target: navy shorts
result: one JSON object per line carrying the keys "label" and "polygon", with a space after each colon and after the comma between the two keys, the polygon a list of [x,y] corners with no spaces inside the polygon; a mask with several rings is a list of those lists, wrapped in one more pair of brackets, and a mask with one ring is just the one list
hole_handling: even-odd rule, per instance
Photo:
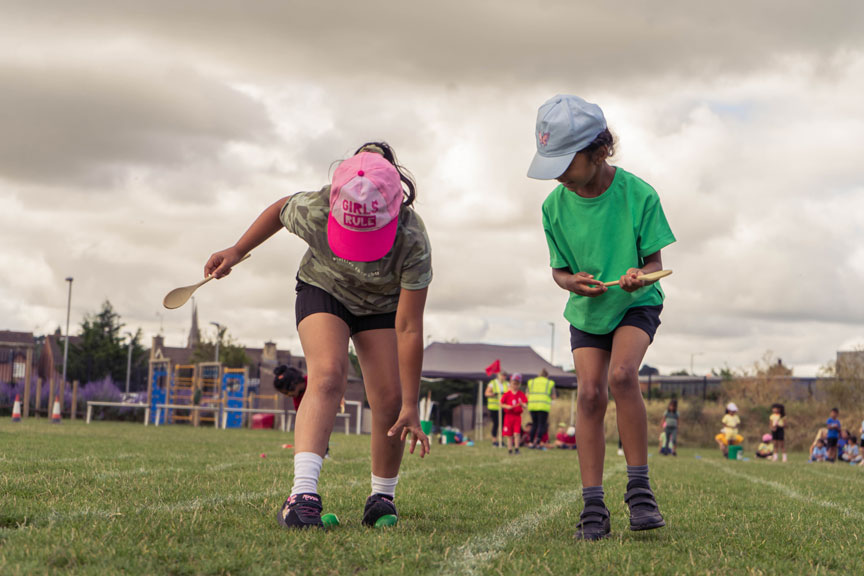
{"label": "navy shorts", "polygon": [[336,316],[344,321],[349,328],[351,336],[363,331],[379,329],[394,329],[396,312],[363,316],[354,315],[340,302],[334,297],[322,289],[304,282],[298,279],[296,287],[295,316],[297,326],[307,316],[317,313],[326,313]]}
{"label": "navy shorts", "polygon": [[838,444],[839,437],[834,437],[832,438],[830,437],[826,439],[826,446],[830,448],[836,447]]}
{"label": "navy shorts", "polygon": [[659,305],[656,306],[639,306],[628,309],[621,321],[611,333],[599,335],[589,333],[578,329],[570,325],[570,336],[571,350],[588,347],[611,351],[615,330],[623,326],[633,326],[645,331],[652,343],[657,329],[661,323],[660,316],[663,306]]}
{"label": "navy shorts", "polygon": [[772,440],[777,441],[784,441],[785,437],[785,432],[784,427],[778,427],[771,432],[772,436]]}

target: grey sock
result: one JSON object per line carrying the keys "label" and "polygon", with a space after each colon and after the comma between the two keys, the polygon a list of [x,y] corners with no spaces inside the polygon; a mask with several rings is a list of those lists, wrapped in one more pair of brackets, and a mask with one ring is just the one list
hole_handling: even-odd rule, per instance
{"label": "grey sock", "polygon": [[636,480],[650,485],[648,473],[649,469],[648,464],[640,466],[627,466],[627,470],[628,480],[632,481]]}
{"label": "grey sock", "polygon": [[586,502],[590,500],[598,500],[603,501],[605,496],[603,486],[592,486],[588,487],[582,487],[582,494],[583,502]]}

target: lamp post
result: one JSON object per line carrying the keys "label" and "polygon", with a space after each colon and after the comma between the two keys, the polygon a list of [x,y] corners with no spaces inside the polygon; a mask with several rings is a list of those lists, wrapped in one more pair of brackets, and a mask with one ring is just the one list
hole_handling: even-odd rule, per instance
{"label": "lamp post", "polygon": [[219,350],[220,346],[221,334],[222,325],[217,322],[209,322],[217,328],[217,334],[215,346],[215,356],[214,361],[218,363],[219,361]]}
{"label": "lamp post", "polygon": [[131,365],[132,357],[132,353],[134,341],[134,335],[128,331],[126,334],[129,338],[126,375],[125,392],[127,396],[130,392]]}
{"label": "lamp post", "polygon": [[[71,305],[71,294],[73,279],[73,277],[68,277],[64,280],[68,282],[67,314],[66,329],[66,334],[64,342],[63,372],[62,377],[62,382],[65,384],[67,376],[68,351],[69,341],[69,329]],[[49,403],[52,401],[49,398]]]}
{"label": "lamp post", "polygon": [[555,322],[548,322],[551,328],[551,335],[550,358],[550,364],[554,365],[554,353],[555,331]]}

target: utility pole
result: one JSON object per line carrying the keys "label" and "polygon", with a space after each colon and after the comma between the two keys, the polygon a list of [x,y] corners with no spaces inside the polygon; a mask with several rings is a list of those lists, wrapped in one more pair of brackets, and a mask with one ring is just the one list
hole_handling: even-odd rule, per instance
{"label": "utility pole", "polygon": [[209,322],[217,328],[217,334],[215,346],[215,356],[214,361],[218,363],[219,361],[219,353],[221,337],[222,325],[217,322]]}
{"label": "utility pole", "polygon": [[128,332],[126,333],[129,338],[128,350],[126,375],[125,392],[128,395],[130,392],[131,364],[132,358],[132,353],[134,341],[134,335]]}
{"label": "utility pole", "polygon": [[[67,376],[68,350],[69,344],[69,329],[71,305],[71,296],[73,277],[68,277],[65,279],[68,283],[67,313],[66,330],[66,334],[64,342],[63,372],[62,377],[62,383],[65,384]],[[49,406],[52,401],[49,397]]]}

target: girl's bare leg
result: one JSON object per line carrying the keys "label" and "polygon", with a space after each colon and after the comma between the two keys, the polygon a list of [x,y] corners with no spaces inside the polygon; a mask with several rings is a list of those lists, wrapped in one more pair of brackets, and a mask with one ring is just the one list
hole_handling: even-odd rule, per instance
{"label": "girl's bare leg", "polygon": [[618,413],[618,432],[621,436],[621,442],[624,446],[624,456],[628,466],[643,466],[648,463],[648,422],[645,413],[645,402],[642,398],[642,391],[639,387],[639,369],[651,340],[645,332],[634,326],[623,326],[616,330],[612,345],[612,355],[609,365],[609,383]]}
{"label": "girl's bare leg", "polygon": [[605,453],[604,419],[608,401],[608,396],[606,379],[610,356],[609,352],[596,348],[577,348],[573,353],[578,382],[577,400],[576,437],[581,478],[583,487],[601,486]]}
{"label": "girl's bare leg", "polygon": [[402,460],[404,445],[399,436],[388,437],[387,433],[396,422],[402,406],[402,395],[398,361],[396,333],[394,329],[382,329],[365,331],[355,334],[353,340],[361,367],[366,388],[367,397],[372,411],[372,437],[371,442],[372,474],[384,478],[392,478],[397,477]]}
{"label": "girl's bare leg", "polygon": [[626,461],[628,466],[641,466],[647,464],[647,425],[646,410],[638,379],[638,371],[650,342],[649,336],[641,329],[630,326],[622,326],[615,331],[609,369],[609,385],[616,403],[618,427],[623,446]]}
{"label": "girl's bare leg", "polygon": [[308,378],[306,391],[297,414],[295,433],[295,453],[312,452],[323,457],[326,451],[338,409],[347,384],[348,349],[349,330],[344,321],[332,314],[318,313],[306,317],[299,323],[298,330],[307,365]]}

